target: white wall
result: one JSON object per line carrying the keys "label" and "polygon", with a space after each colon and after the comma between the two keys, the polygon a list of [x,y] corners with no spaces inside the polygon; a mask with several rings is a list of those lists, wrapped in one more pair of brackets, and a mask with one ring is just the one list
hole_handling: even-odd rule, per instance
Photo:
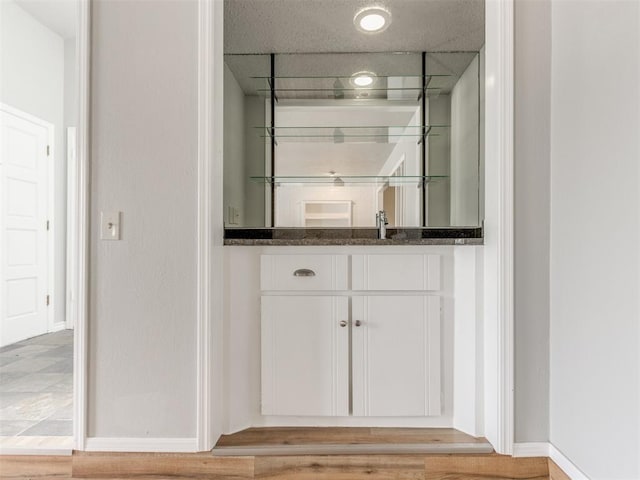
{"label": "white wall", "polygon": [[77,105],[78,101],[77,96],[77,86],[78,74],[76,58],[76,38],[64,38],[64,124],[65,128],[77,126]]}
{"label": "white wall", "polygon": [[64,124],[64,85],[65,51],[63,38],[40,23],[11,0],[2,0],[0,4],[0,102],[1,102],[54,124],[54,204],[55,266],[55,293],[53,298],[55,323],[65,323],[65,307],[66,229],[66,158]]}
{"label": "white wall", "polygon": [[551,335],[550,441],[592,480],[640,479],[640,305],[640,142],[640,1],[577,1],[552,1],[551,160]]}
{"label": "white wall", "polygon": [[239,216],[233,221],[240,225],[245,225],[245,185],[246,169],[245,142],[244,93],[228,66],[225,63],[224,72],[224,174],[224,213],[225,225],[235,226],[230,224],[229,208],[231,207],[237,210]]}
{"label": "white wall", "polygon": [[[197,100],[197,4],[195,0],[173,1],[97,0],[92,3],[91,203],[90,275],[88,437],[170,437],[193,438],[196,433],[196,234]],[[99,241],[98,236],[100,211],[122,211],[122,241]]]}
{"label": "white wall", "polygon": [[520,0],[515,3],[515,442],[546,442],[549,438],[549,266],[550,170],[550,136],[551,44],[551,0]]}
{"label": "white wall", "polygon": [[479,70],[479,59],[477,55],[471,62],[454,87],[451,93],[451,161],[450,174],[451,212],[450,217],[451,225],[460,226],[477,226],[479,221],[478,215],[479,157],[479,83],[478,78]]}

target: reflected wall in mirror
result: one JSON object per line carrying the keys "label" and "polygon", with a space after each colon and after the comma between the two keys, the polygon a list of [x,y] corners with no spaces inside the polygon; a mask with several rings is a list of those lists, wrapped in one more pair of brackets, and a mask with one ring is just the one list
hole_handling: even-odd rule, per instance
{"label": "reflected wall in mirror", "polygon": [[481,223],[480,182],[482,163],[480,154],[481,122],[481,52],[456,52],[452,53],[426,53],[225,55],[224,201],[226,225],[250,227],[376,227],[376,211],[385,210],[391,227],[477,226]]}

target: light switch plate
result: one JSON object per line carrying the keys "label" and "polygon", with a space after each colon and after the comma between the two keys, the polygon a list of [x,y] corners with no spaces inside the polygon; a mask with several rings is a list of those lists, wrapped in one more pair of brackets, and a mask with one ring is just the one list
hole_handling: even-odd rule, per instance
{"label": "light switch plate", "polygon": [[120,240],[120,220],[121,212],[117,211],[113,212],[101,212],[101,221],[100,236],[101,240]]}

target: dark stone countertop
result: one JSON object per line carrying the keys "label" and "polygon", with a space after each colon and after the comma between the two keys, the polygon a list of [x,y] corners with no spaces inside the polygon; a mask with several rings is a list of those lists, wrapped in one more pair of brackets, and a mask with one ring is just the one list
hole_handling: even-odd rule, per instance
{"label": "dark stone countertop", "polygon": [[482,229],[478,227],[447,227],[445,228],[387,228],[387,239],[383,240],[377,238],[378,232],[376,228],[225,228],[224,245],[237,245],[241,246],[262,245],[283,246],[310,245],[483,245]]}

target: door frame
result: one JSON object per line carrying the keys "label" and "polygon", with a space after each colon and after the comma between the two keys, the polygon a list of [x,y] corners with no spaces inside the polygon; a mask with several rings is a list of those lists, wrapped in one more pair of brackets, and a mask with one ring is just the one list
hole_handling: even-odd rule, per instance
{"label": "door frame", "polygon": [[223,431],[222,424],[224,407],[223,402],[223,365],[224,267],[223,245],[224,231],[223,188],[223,80],[224,76],[223,47],[223,2],[219,0],[198,0],[198,150],[197,173],[197,272],[196,299],[197,303],[196,396],[196,426],[197,450],[210,451]]}
{"label": "door frame", "polygon": [[[514,0],[485,0],[485,190],[484,254],[484,392],[484,421],[485,435],[498,453],[512,455],[514,438],[514,203],[514,95]],[[198,0],[199,11],[198,60],[199,77],[198,88],[199,115],[198,123],[198,316],[197,389],[198,393],[197,426],[198,446],[200,450],[211,450],[222,432],[221,423],[224,413],[222,401],[223,375],[221,366],[223,311],[223,221],[222,200],[223,180],[222,176],[223,76],[223,2],[219,0]]]}
{"label": "door frame", "polygon": [[88,359],[87,347],[88,339],[89,274],[90,178],[90,159],[89,155],[90,137],[90,30],[91,0],[79,0],[77,13],[76,62],[78,75],[77,90],[76,163],[77,170],[74,185],[67,185],[68,190],[73,188],[77,201],[73,226],[68,231],[68,236],[73,236],[75,240],[67,252],[74,260],[71,265],[72,271],[68,271],[67,275],[74,280],[76,291],[76,308],[70,313],[76,317],[67,320],[74,325],[73,382],[73,438],[74,450],[85,450],[87,431],[87,398],[88,394],[87,381]]}
{"label": "door frame", "polygon": [[56,224],[54,203],[55,199],[54,183],[55,177],[54,169],[50,166],[54,164],[56,159],[55,154],[55,129],[53,124],[33,115],[23,111],[4,103],[0,102],[0,109],[6,113],[14,116],[39,126],[47,130],[47,143],[49,150],[46,162],[46,176],[47,202],[46,215],[50,226],[47,232],[46,241],[47,256],[46,275],[47,293],[49,296],[49,304],[45,310],[46,322],[46,333],[53,332],[64,328],[64,322],[58,328],[54,322],[55,300],[55,230]]}
{"label": "door frame", "polygon": [[[66,314],[65,325],[65,329],[73,329],[77,317],[76,308],[76,294],[78,287],[78,283],[75,274],[77,274],[76,259],[73,254],[77,249],[72,243],[77,240],[74,236],[76,229],[74,224],[77,217],[77,213],[78,203],[75,189],[67,188],[66,196],[67,228],[66,234],[67,240],[66,276],[65,289],[65,310]],[[66,127],[65,134],[67,148],[65,153],[67,164],[67,185],[70,186],[76,185],[77,169],[76,135],[77,127]],[[69,147],[70,143],[73,147],[73,153],[71,156]]]}
{"label": "door frame", "polygon": [[513,455],[515,421],[514,402],[514,59],[514,0],[487,0],[485,10],[485,182],[484,195],[485,214],[484,227],[484,279],[483,283],[484,329],[483,359],[484,377],[484,434],[499,454]]}

